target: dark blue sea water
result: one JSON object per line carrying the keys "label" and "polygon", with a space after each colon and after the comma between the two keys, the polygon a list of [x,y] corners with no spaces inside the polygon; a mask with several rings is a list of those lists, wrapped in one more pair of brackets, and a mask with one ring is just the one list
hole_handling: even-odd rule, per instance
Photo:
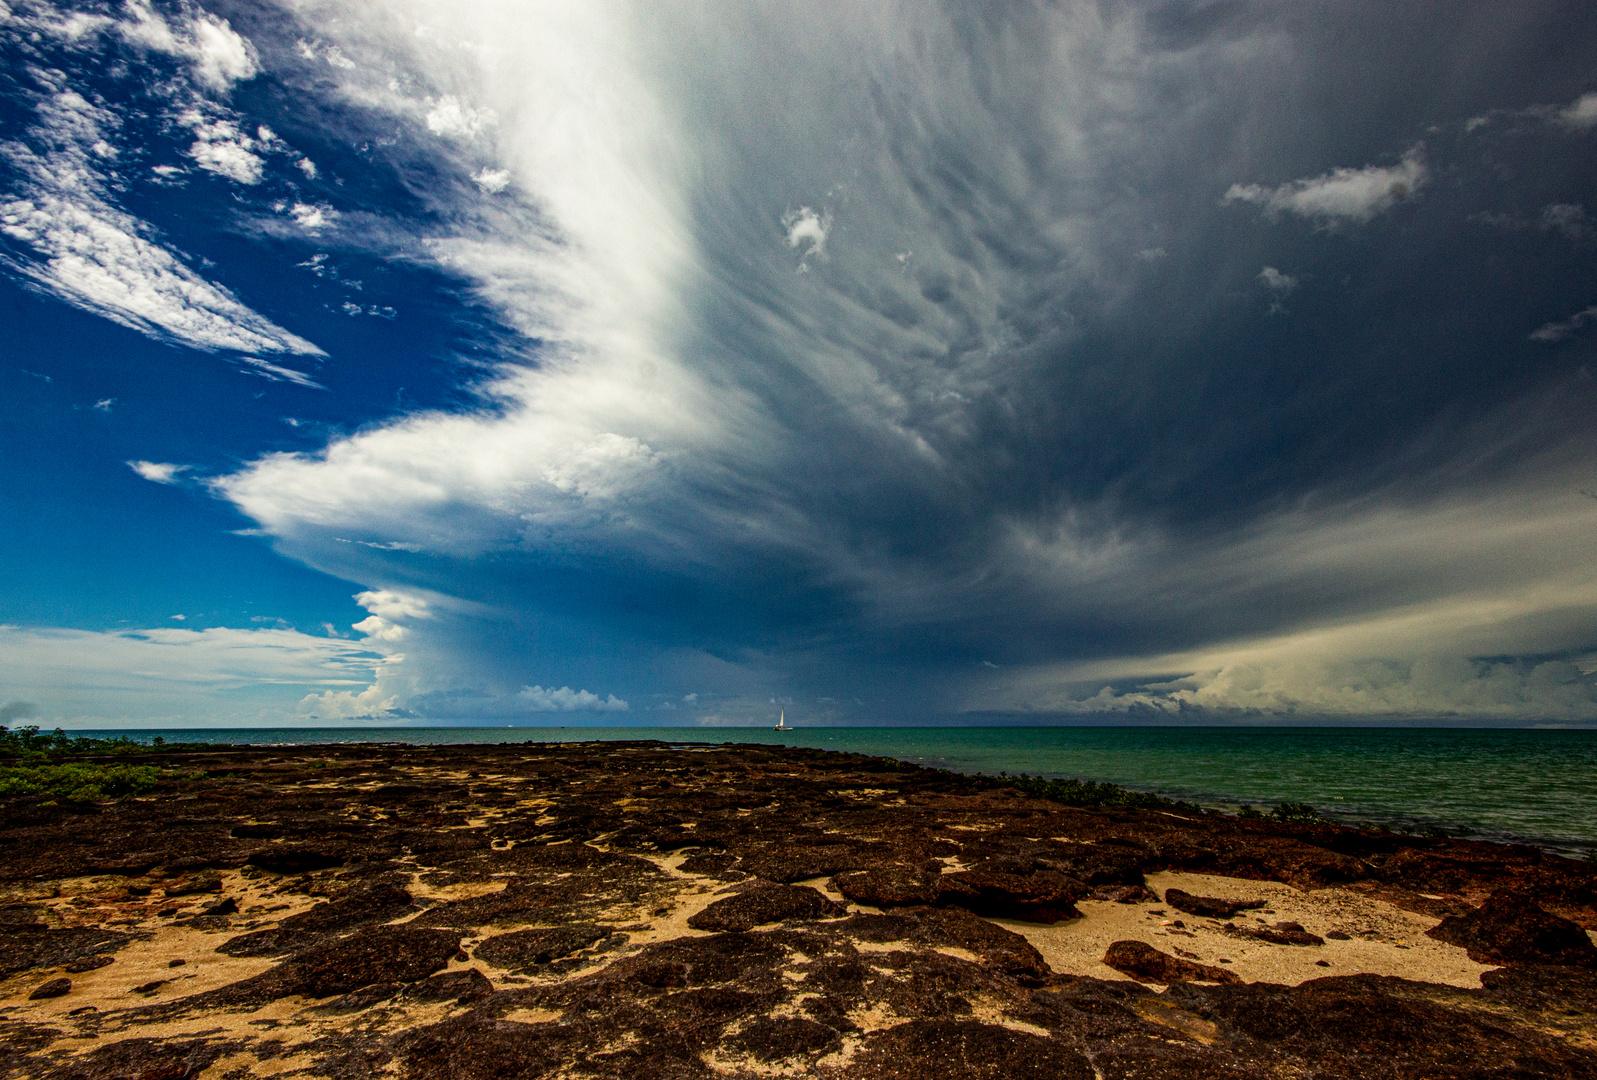
{"label": "dark blue sea water", "polygon": [[881,755],[968,773],[1022,773],[1104,780],[1232,810],[1244,803],[1267,809],[1281,802],[1308,803],[1329,817],[1408,829],[1438,828],[1480,838],[1524,841],[1568,853],[1597,852],[1597,730],[1547,730],[1152,727],[802,728],[780,733],[765,729],[643,728],[301,728],[125,732],[134,738],[263,744],[370,741],[418,744],[655,739],[677,742],[779,743]]}

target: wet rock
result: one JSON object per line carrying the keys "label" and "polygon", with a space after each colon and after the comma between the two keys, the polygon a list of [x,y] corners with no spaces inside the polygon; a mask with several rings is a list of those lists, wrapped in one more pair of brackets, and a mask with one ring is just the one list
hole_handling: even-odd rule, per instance
{"label": "wet rock", "polygon": [[447,966],[459,948],[460,934],[447,930],[401,927],[377,927],[358,932],[350,937],[296,956],[286,966],[294,991],[312,997],[328,997],[382,981],[409,982],[419,980]]}
{"label": "wet rock", "polygon": [[1427,932],[1429,937],[1466,948],[1471,959],[1479,963],[1522,964],[1541,964],[1578,967],[1597,967],[1597,952],[1586,932],[1573,922],[1545,911],[1531,898],[1517,891],[1501,890],[1494,893],[1472,915],[1448,917]]}
{"label": "wet rock", "polygon": [[1144,886],[1144,866],[1152,859],[1152,853],[1140,842],[1110,838],[1098,844],[1051,843],[1035,857],[1039,868],[1056,870],[1094,887]]}
{"label": "wet rock", "polygon": [[411,896],[405,889],[389,884],[378,884],[352,890],[281,921],[278,926],[233,938],[218,946],[217,951],[235,957],[282,955],[327,939],[349,929],[399,918],[413,910]]}
{"label": "wet rock", "polygon": [[138,1038],[109,1043],[64,1063],[51,1072],[51,1080],[192,1080],[233,1047],[228,1041],[199,1039],[191,1040],[180,1039],[166,1040]]}
{"label": "wet rock", "polygon": [[787,883],[834,875],[844,872],[871,869],[894,861],[894,855],[885,848],[853,843],[834,843],[802,846],[787,844],[763,845],[754,849],[746,849],[737,868],[756,877],[772,881]]}
{"label": "wet rock", "polygon": [[1095,1074],[1086,1057],[1074,1047],[1041,1036],[972,1021],[937,1021],[915,1020],[872,1033],[862,1043],[847,1073],[858,1080],[998,1080],[1092,1080]]}
{"label": "wet rock", "polygon": [[483,973],[475,969],[462,971],[444,972],[412,983],[402,989],[400,995],[403,1000],[424,1003],[454,1002],[458,1004],[468,1004],[482,999],[493,993],[493,984]]}
{"label": "wet rock", "polygon": [[839,933],[870,942],[881,943],[901,941],[919,945],[951,945],[975,953],[986,965],[1027,983],[1039,982],[1051,975],[1051,970],[1041,955],[1024,936],[959,909],[912,908],[879,915],[857,914],[835,925]]}
{"label": "wet rock", "polygon": [[341,845],[312,846],[308,845],[283,845],[256,850],[247,857],[247,865],[283,874],[301,873],[345,865],[349,859],[349,851]]}
{"label": "wet rock", "polygon": [[1188,983],[1170,987],[1162,997],[1210,1020],[1242,1058],[1266,1067],[1273,1076],[1311,1062],[1313,1075],[1361,1080],[1365,1078],[1529,1078],[1597,1075],[1597,1054],[1530,1024],[1513,1025],[1504,1012],[1484,1013],[1477,1005],[1481,992],[1465,992],[1392,977],[1357,975],[1316,978],[1293,988],[1263,983],[1211,987]]}
{"label": "wet rock", "polygon": [[213,871],[189,875],[183,877],[174,882],[170,882],[162,889],[166,897],[176,897],[218,892],[222,889],[221,875]]}
{"label": "wet rock", "polygon": [[853,902],[881,908],[930,905],[936,903],[941,891],[936,876],[903,865],[885,868],[839,874],[831,879],[830,886]]}
{"label": "wet rock", "polygon": [[25,926],[0,933],[0,977],[31,968],[60,966],[118,950],[134,939],[131,935],[108,930],[91,928],[52,928]]}
{"label": "wet rock", "polygon": [[1120,940],[1110,945],[1103,959],[1105,965],[1143,981],[1167,984],[1192,981],[1227,983],[1241,983],[1240,977],[1225,969],[1171,956],[1143,942],[1131,940]]}
{"label": "wet rock", "polygon": [[45,909],[40,905],[19,903],[0,906],[0,933],[19,928],[40,927],[44,925],[41,918]]}
{"label": "wet rock", "polygon": [[529,971],[582,950],[607,937],[612,932],[607,928],[591,924],[572,924],[564,926],[524,930],[488,938],[477,945],[474,950],[476,957],[497,967],[518,971]]}
{"label": "wet rock", "polygon": [[36,987],[28,996],[28,1000],[41,1000],[65,996],[71,989],[71,980],[62,976],[47,981]]}
{"label": "wet rock", "polygon": [[936,902],[941,906],[958,906],[987,917],[1019,919],[1049,924],[1082,916],[1074,902],[1090,893],[1084,883],[1055,871],[1043,871],[1021,874],[992,869],[973,869],[939,876],[937,880],[939,888]]}
{"label": "wet rock", "polygon": [[795,1017],[761,1017],[749,1025],[729,1042],[732,1047],[750,1053],[758,1062],[769,1063],[799,1056],[823,1053],[838,1049],[841,1044],[839,1032],[830,1026],[811,1020]]}
{"label": "wet rock", "polygon": [[760,925],[792,919],[814,919],[843,914],[846,909],[813,887],[787,885],[763,882],[748,890],[712,903],[688,920],[688,925],[696,929],[717,932],[735,932],[746,931]]}
{"label": "wet rock", "polygon": [[550,1076],[573,1055],[574,1047],[592,1036],[589,1031],[550,1024],[526,1024],[469,1015],[407,1032],[399,1042],[400,1057],[408,1080],[505,1080],[509,1078]]}
{"label": "wet rock", "polygon": [[747,876],[743,871],[733,870],[737,857],[728,853],[701,853],[690,856],[682,861],[678,868],[683,873],[730,879],[740,879]]}
{"label": "wet rock", "polygon": [[1274,926],[1255,926],[1232,924],[1227,924],[1223,931],[1229,936],[1273,944],[1297,946],[1322,946],[1325,939],[1302,929],[1300,925],[1293,923],[1278,923]]}
{"label": "wet rock", "polygon": [[1167,889],[1163,902],[1179,911],[1208,918],[1229,919],[1241,911],[1265,907],[1265,900],[1228,899],[1198,896],[1178,889]]}

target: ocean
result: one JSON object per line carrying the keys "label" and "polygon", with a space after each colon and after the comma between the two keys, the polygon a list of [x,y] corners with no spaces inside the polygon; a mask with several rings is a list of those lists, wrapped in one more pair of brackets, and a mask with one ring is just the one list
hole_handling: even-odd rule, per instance
{"label": "ocean", "polygon": [[160,734],[169,741],[268,744],[309,744],[366,741],[418,744],[655,739],[671,742],[784,744],[879,755],[965,773],[1023,773],[1107,781],[1233,811],[1245,804],[1267,810],[1281,802],[1306,803],[1328,817],[1358,824],[1382,824],[1405,831],[1443,830],[1452,835],[1527,843],[1567,854],[1597,856],[1597,730],[1383,728],[1087,727],[963,727],[798,728],[780,733],[766,728],[639,727],[299,728],[104,732],[146,740]]}

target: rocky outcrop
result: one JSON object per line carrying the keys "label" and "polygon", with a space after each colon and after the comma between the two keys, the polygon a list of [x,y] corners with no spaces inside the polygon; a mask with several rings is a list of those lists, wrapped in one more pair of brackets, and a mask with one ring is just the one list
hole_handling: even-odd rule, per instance
{"label": "rocky outcrop", "polygon": [[1597,968],[1597,950],[1587,933],[1572,921],[1544,911],[1532,898],[1513,890],[1502,890],[1492,894],[1477,911],[1465,916],[1450,916],[1427,932],[1430,937],[1466,948],[1471,959],[1481,963],[1518,964],[1541,964]]}
{"label": "rocky outcrop", "polygon": [[[1597,972],[1579,926],[1597,927],[1594,867],[1526,849],[1181,811],[1083,810],[1027,797],[1002,784],[868,758],[781,747],[679,747],[642,743],[444,747],[220,748],[150,758],[177,767],[158,797],[77,809],[0,798],[0,1073],[30,1080],[160,1080],[290,1074],[332,1080],[502,1080],[556,1075],[636,1080],[778,1075],[856,1078],[1066,1077],[1366,1080],[1597,1075]],[[1171,868],[1314,886],[1333,883],[1439,915],[1438,935],[1498,964],[1477,989],[1351,974],[1288,986],[1241,982],[1228,967],[1144,943],[1116,942],[1105,957],[1124,978],[1055,972],[1027,937],[992,919],[1131,918],[1173,945],[1192,929],[1226,941],[1189,917],[1223,919],[1240,942],[1303,947],[1277,959],[1302,961],[1319,939],[1300,926],[1248,916],[1256,901],[1166,894],[1190,925],[1087,902],[1147,903],[1146,875]],[[28,998],[56,979],[71,983],[64,997]],[[846,904],[800,882],[827,876]],[[1025,926],[1037,941],[1061,932]]]}
{"label": "rocky outcrop", "polygon": [[1223,968],[1176,957],[1165,953],[1141,941],[1121,940],[1110,945],[1103,959],[1105,965],[1142,981],[1166,984],[1194,981],[1236,984],[1242,981],[1239,977]]}
{"label": "rocky outcrop", "polygon": [[814,887],[761,882],[732,896],[713,902],[688,920],[688,925],[696,929],[719,932],[738,932],[750,930],[757,926],[792,919],[810,919],[843,914],[845,906],[830,900]]}
{"label": "rocky outcrop", "polygon": [[1264,900],[1227,899],[1197,896],[1178,889],[1167,889],[1163,902],[1181,912],[1216,919],[1230,919],[1240,912],[1265,907]]}

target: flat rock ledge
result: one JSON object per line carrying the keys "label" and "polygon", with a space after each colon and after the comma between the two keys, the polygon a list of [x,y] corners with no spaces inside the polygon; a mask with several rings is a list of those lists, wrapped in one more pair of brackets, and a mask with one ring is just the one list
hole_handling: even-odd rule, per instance
{"label": "flat rock ledge", "polygon": [[[244,1080],[249,1077],[432,1080],[756,1078],[1222,1078],[1597,1077],[1597,868],[1527,848],[1172,811],[1075,809],[1025,795],[1001,783],[854,755],[775,747],[616,742],[435,747],[217,748],[149,755],[173,775],[152,797],[88,806],[0,799],[0,1080]],[[1403,916],[1419,938],[1275,910],[1284,895],[1341,897]],[[1468,977],[1437,983],[1402,959],[1418,946],[1468,960]],[[1231,948],[1288,958],[1320,976],[1261,982]],[[1080,966],[1059,943],[1133,921],[1149,939],[1105,936]]]}

